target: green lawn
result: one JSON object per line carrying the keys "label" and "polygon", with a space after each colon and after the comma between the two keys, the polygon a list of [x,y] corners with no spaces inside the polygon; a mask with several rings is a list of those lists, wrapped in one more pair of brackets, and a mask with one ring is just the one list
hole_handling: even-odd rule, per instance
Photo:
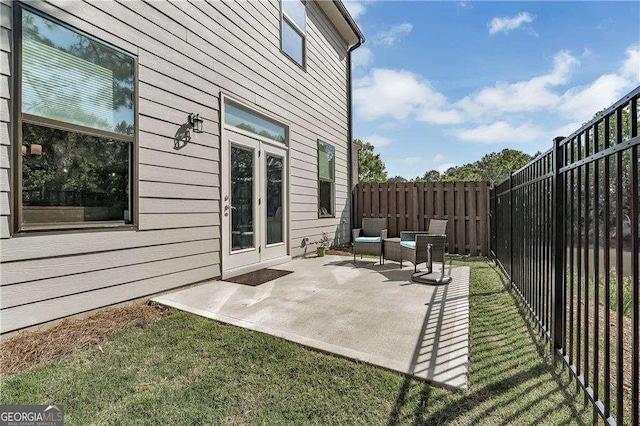
{"label": "green lawn", "polygon": [[408,379],[398,374],[312,351],[280,339],[175,311],[144,329],[124,332],[97,347],[68,355],[3,380],[0,400],[2,404],[37,403],[64,403],[67,424],[108,423],[133,424],[244,424],[248,423],[435,424],[548,424],[591,423],[591,412],[583,407],[566,372],[556,369],[540,355],[548,350],[530,323],[523,319],[523,311],[492,265],[482,259],[455,262],[472,266],[470,302],[471,315],[470,390],[465,392],[453,392]]}

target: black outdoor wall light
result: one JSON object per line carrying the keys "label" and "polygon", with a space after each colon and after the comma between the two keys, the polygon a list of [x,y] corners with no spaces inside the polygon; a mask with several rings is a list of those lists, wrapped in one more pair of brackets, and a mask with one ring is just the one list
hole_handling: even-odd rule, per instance
{"label": "black outdoor wall light", "polygon": [[199,114],[190,113],[188,117],[188,122],[194,133],[202,133],[203,131],[203,121],[199,116]]}

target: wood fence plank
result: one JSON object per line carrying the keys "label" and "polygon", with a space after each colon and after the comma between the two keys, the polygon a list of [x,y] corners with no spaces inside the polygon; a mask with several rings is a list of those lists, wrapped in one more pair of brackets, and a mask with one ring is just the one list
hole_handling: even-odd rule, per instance
{"label": "wood fence plank", "polygon": [[433,218],[440,219],[446,219],[445,212],[445,201],[444,182],[438,182],[435,184],[436,196],[436,203],[435,208],[436,214],[434,214]]}
{"label": "wood fence plank", "polygon": [[378,183],[371,183],[371,200],[372,202],[371,207],[372,217],[379,218],[380,216],[380,189]]}
{"label": "wood fence plank", "polygon": [[424,230],[428,229],[429,222],[433,216],[435,204],[434,206],[434,193],[435,183],[426,183],[424,187],[424,195],[425,201],[424,216],[423,220],[424,224]]}
{"label": "wood fence plank", "polygon": [[477,239],[477,219],[476,212],[477,192],[478,184],[475,182],[469,182],[466,187],[466,192],[467,210],[469,218],[467,223],[470,253],[473,256],[477,256],[478,252]]}
{"label": "wood fence plank", "polygon": [[398,229],[397,227],[398,236],[400,231],[406,230],[406,192],[407,186],[405,182],[397,184],[398,189],[397,196],[398,196],[397,203],[397,207],[399,215],[398,220]]}
{"label": "wood fence plank", "polygon": [[387,183],[384,183],[380,184],[380,206],[381,216],[389,221],[388,214],[388,185]]}
{"label": "wood fence plank", "polygon": [[489,229],[488,230],[489,223],[488,218],[489,204],[488,206],[489,199],[488,195],[489,191],[489,184],[481,181],[478,185],[479,188],[477,204],[478,208],[477,214],[479,218],[478,224],[479,230],[478,231],[479,236],[480,254],[487,257],[489,254],[489,246],[488,241]]}
{"label": "wood fence plank", "polygon": [[425,199],[425,185],[428,185],[428,183],[422,182],[416,182],[417,190],[417,196],[418,200],[417,202],[418,206],[417,213],[417,217],[418,225],[417,230],[426,230],[425,222],[426,224],[425,214],[426,210]]}
{"label": "wood fence plank", "polygon": [[411,231],[419,231],[418,215],[420,210],[420,206],[418,204],[418,189],[415,184],[410,186],[409,190],[411,191],[411,222],[410,220],[411,226]]}
{"label": "wood fence plank", "polygon": [[466,254],[466,249],[467,243],[465,222],[466,224],[465,199],[465,182],[455,182],[456,198],[456,206],[455,215],[457,216],[456,225],[457,232],[458,254]]}
{"label": "wood fence plank", "polygon": [[371,214],[371,184],[369,183],[365,183],[363,187],[364,193],[364,204],[363,217],[367,217],[368,218],[372,217]]}
{"label": "wood fence plank", "polygon": [[459,253],[457,243],[456,245],[457,230],[455,223],[455,195],[454,190],[455,186],[453,182],[447,182],[444,189],[445,197],[445,218],[448,219],[447,237],[448,243],[448,249],[449,253]]}
{"label": "wood fence plank", "polygon": [[389,198],[388,202],[390,215],[388,225],[388,237],[394,237],[398,236],[397,225],[397,183],[389,183],[389,189],[388,194]]}

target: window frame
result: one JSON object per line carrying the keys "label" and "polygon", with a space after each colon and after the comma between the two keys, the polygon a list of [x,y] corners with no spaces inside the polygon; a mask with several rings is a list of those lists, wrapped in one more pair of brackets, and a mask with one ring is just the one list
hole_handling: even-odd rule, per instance
{"label": "window frame", "polygon": [[[13,91],[10,106],[12,110],[12,157],[10,179],[10,188],[13,193],[11,198],[12,236],[37,233],[61,233],[87,231],[116,230],[137,230],[139,222],[138,183],[139,178],[137,163],[139,156],[139,117],[138,113],[139,99],[138,56],[62,21],[29,5],[17,1],[13,3],[12,24],[12,54],[13,76],[12,87]],[[133,133],[129,135],[97,129],[22,112],[22,48],[23,32],[22,23],[23,9],[39,16],[53,23],[110,48],[131,58],[133,62]],[[120,221],[64,222],[36,225],[23,224],[22,163],[22,155],[21,148],[23,140],[22,129],[23,122],[45,127],[102,138],[108,138],[121,143],[130,144],[129,155],[129,203],[130,221],[124,223]]]}
{"label": "window frame", "polygon": [[[288,58],[304,71],[306,72],[306,48],[307,44],[306,29],[304,32],[285,12],[283,2],[286,0],[280,0],[280,26],[279,30],[280,40],[280,51]],[[283,45],[283,27],[286,22],[302,39],[302,64],[301,64],[284,50]],[[307,5],[305,0],[299,0],[305,6],[305,28],[306,24],[307,13],[306,9]]]}
{"label": "window frame", "polygon": [[[335,182],[336,178],[335,171],[336,167],[335,156],[335,146],[328,143],[320,139],[317,139],[317,194],[318,198],[317,207],[318,218],[336,218],[335,199]],[[320,143],[333,149],[334,156],[333,159],[333,179],[321,178],[320,173]],[[321,202],[321,190],[320,186],[321,182],[327,182],[331,184],[331,214],[320,214]]]}

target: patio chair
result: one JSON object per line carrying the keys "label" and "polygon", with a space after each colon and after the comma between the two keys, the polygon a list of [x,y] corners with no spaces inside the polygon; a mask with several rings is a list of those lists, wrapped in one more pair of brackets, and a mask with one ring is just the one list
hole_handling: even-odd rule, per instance
{"label": "patio chair", "polygon": [[400,241],[401,251],[400,269],[403,265],[403,260],[410,261],[414,266],[414,272],[417,272],[417,265],[421,263],[426,263],[426,267],[429,272],[432,270],[429,244],[427,239],[428,235],[425,231],[401,231]]}
{"label": "patio chair", "polygon": [[381,218],[363,218],[362,223],[362,228],[353,229],[353,236],[354,244],[353,248],[354,256],[354,264],[356,261],[356,254],[360,254],[362,256],[363,254],[378,255],[379,257],[380,263],[382,263],[382,253],[383,241],[387,236],[387,219]]}
{"label": "patio chair", "polygon": [[[430,267],[428,272],[417,273],[417,270],[412,276],[412,280],[416,282],[428,284],[446,284],[452,281],[452,277],[445,274],[445,257],[446,235],[434,235],[428,234],[420,236],[425,241],[421,241],[421,244],[427,244],[429,248]],[[442,268],[440,273],[433,273],[433,263],[435,262],[441,263]]]}
{"label": "patio chair", "polygon": [[[427,236],[443,236],[443,240],[446,244],[446,231],[448,220],[434,219],[429,220],[429,226],[427,231],[401,231],[401,242],[400,242],[402,254],[401,255],[402,260],[406,260],[412,262],[414,266],[414,273],[418,272],[417,265],[421,263],[427,263],[427,273],[431,273],[433,259],[428,245],[434,243],[439,245],[441,239],[435,238],[427,238]],[[442,258],[444,255],[444,245],[442,248]],[[402,261],[400,265],[402,269]]]}
{"label": "patio chair", "polygon": [[429,226],[427,232],[429,234],[442,235],[446,235],[446,230],[448,222],[448,220],[434,219],[430,219],[429,224]]}

